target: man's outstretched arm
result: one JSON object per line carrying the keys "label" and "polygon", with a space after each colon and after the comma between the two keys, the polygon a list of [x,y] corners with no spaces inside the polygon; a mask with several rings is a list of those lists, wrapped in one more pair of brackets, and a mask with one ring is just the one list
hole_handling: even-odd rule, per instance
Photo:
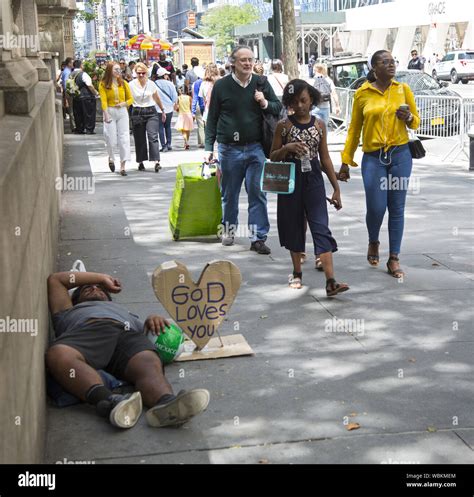
{"label": "man's outstretched arm", "polygon": [[112,293],[119,293],[122,288],[119,280],[109,275],[101,273],[85,272],[59,272],[51,274],[48,278],[48,301],[51,314],[66,310],[73,306],[68,290],[83,285],[91,285],[98,284],[103,285],[105,289]]}

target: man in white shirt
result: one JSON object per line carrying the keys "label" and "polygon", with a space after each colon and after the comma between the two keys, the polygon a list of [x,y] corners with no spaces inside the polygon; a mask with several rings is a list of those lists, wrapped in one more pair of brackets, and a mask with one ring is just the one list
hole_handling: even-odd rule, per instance
{"label": "man in white shirt", "polygon": [[[81,63],[81,70],[75,79],[80,92],[79,99],[82,105],[85,133],[88,134],[95,134],[96,114],[96,100],[99,96],[99,94],[92,84],[91,78],[84,70],[83,63]],[[80,133],[84,132],[84,129],[78,129],[79,134]]]}

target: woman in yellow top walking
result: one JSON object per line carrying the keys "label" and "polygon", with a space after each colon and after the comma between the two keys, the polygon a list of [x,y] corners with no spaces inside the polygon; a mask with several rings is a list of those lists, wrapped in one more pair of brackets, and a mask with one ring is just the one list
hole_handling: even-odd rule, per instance
{"label": "woman in yellow top walking", "polygon": [[404,225],[404,213],[407,189],[412,167],[412,158],[408,144],[409,140],[407,126],[414,130],[419,126],[420,120],[412,91],[407,84],[395,81],[396,64],[390,52],[381,50],[374,53],[370,61],[371,69],[364,84],[356,91],[353,104],[352,117],[344,149],[342,153],[342,165],[338,175],[339,181],[346,181],[350,177],[348,165],[358,167],[353,159],[362,130],[362,149],[364,153],[362,161],[362,174],[366,197],[366,222],[369,238],[369,245],[367,259],[372,266],[377,266],[379,261],[379,232],[387,207],[389,214],[388,226],[390,255],[387,264],[388,273],[397,278],[401,278],[404,274],[399,265],[399,257]]}
{"label": "woman in yellow top walking", "polygon": [[120,65],[116,62],[108,62],[103,78],[99,85],[99,89],[104,119],[104,136],[108,152],[110,171],[115,172],[114,149],[118,141],[121,165],[120,175],[127,176],[125,169],[126,162],[131,160],[130,148],[129,118],[127,109],[131,104],[133,99],[127,82],[122,79]]}
{"label": "woman in yellow top walking", "polygon": [[178,100],[175,106],[175,110],[179,112],[177,123],[176,121],[175,129],[181,132],[183,136],[185,144],[185,150],[189,150],[189,141],[190,133],[194,126],[193,123],[193,118],[191,110],[192,100],[191,96],[183,92],[183,88],[178,90]]}

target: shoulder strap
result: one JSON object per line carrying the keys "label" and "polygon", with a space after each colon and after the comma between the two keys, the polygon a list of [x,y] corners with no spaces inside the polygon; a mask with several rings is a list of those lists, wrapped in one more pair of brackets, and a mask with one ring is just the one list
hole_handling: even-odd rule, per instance
{"label": "shoulder strap", "polygon": [[284,143],[286,144],[289,132],[293,126],[293,125],[289,118],[286,118],[281,121],[283,125],[281,132],[281,136]]}
{"label": "shoulder strap", "polygon": [[279,73],[274,73],[274,78],[275,78],[282,89],[283,91],[284,89],[284,87],[277,76],[275,76]]}

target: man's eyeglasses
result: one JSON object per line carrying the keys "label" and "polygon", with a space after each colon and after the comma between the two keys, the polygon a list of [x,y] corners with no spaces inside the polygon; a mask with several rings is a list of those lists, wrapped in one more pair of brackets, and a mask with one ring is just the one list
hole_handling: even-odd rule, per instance
{"label": "man's eyeglasses", "polygon": [[238,59],[240,62],[244,63],[246,62],[253,63],[255,59],[253,58],[242,58]]}

